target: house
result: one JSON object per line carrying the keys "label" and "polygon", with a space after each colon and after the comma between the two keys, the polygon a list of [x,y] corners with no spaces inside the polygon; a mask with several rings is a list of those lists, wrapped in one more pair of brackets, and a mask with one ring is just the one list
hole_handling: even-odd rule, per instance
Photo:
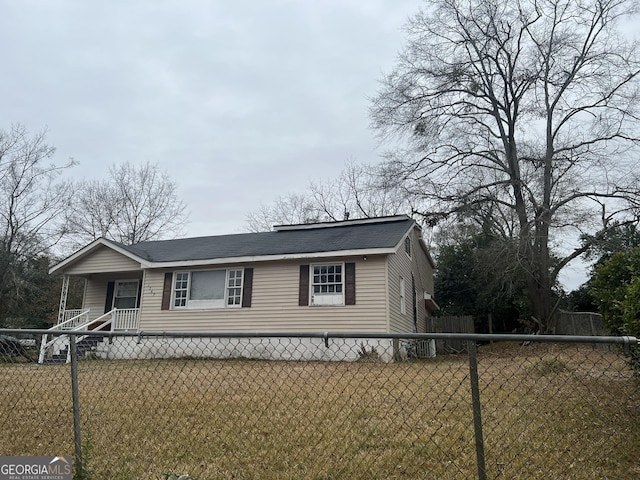
{"label": "house", "polygon": [[[409,216],[396,216],[325,223],[277,226],[270,232],[152,241],[126,245],[104,239],[96,240],[51,268],[50,273],[64,275],[58,324],[53,329],[94,329],[141,332],[336,332],[403,333],[426,332],[427,318],[437,307],[433,297],[433,261],[422,238],[420,228]],[[86,281],[82,309],[65,310],[68,277],[81,277]],[[136,355],[163,355],[158,341],[144,337],[137,345]],[[194,355],[186,343],[180,353]],[[380,348],[393,354],[389,341]],[[43,346],[42,360],[48,355]]]}

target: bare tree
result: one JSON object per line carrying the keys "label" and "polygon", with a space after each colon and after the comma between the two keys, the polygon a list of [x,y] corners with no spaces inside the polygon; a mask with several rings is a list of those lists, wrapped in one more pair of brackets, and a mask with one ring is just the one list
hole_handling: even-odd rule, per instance
{"label": "bare tree", "polygon": [[349,159],[337,179],[329,180],[322,182],[311,182],[309,188],[313,203],[323,216],[333,221],[342,220],[346,218],[366,218],[386,216],[401,213],[410,213],[411,206],[401,189],[396,188],[397,184],[388,182],[380,173],[378,166],[365,165],[356,163],[353,159]]}
{"label": "bare tree", "polygon": [[63,164],[47,163],[53,156],[56,150],[45,142],[46,130],[32,135],[21,125],[13,125],[9,131],[0,130],[0,304],[5,306],[10,295],[13,301],[19,300],[24,293],[33,286],[30,282],[30,270],[43,255],[48,255],[51,248],[58,244],[66,230],[66,220],[70,205],[71,191],[70,184],[60,179],[61,173],[73,165],[72,161]]}
{"label": "bare tree", "polygon": [[367,218],[394,215],[401,213],[411,213],[412,207],[403,191],[394,183],[387,182],[385,178],[379,174],[378,167],[361,165],[350,159],[345,163],[345,167],[338,178],[309,183],[306,194],[293,193],[277,199],[272,205],[261,205],[260,210],[247,214],[247,224],[250,231],[266,231],[278,224],[298,224],[361,218]]}
{"label": "bare tree", "polygon": [[[540,327],[544,329],[553,311],[551,290],[562,268],[589,248],[587,242],[574,250],[563,245],[566,234],[598,239],[613,225],[633,220],[640,210],[638,155],[638,44],[626,42],[619,29],[619,21],[633,12],[638,2],[623,0],[584,1],[580,0],[435,0],[408,22],[408,42],[394,70],[385,79],[371,106],[372,125],[383,138],[399,137],[407,141],[405,150],[389,154],[386,164],[387,176],[402,183],[409,192],[425,201],[424,217],[430,222],[453,216],[472,215],[475,210],[490,207],[497,223],[500,217],[517,219],[515,227],[504,232],[517,240],[517,263],[526,273],[528,294]],[[559,257],[554,261],[552,250],[555,246]]]}
{"label": "bare tree", "polygon": [[280,196],[271,204],[262,204],[257,211],[249,213],[246,218],[249,231],[254,232],[270,231],[274,225],[312,223],[327,220],[327,218],[319,216],[319,213],[312,200],[308,195],[292,193],[285,196]]}
{"label": "bare tree", "polygon": [[116,221],[116,196],[109,182],[104,180],[82,181],[75,186],[76,194],[74,204],[74,214],[72,218],[70,227],[73,233],[72,248],[76,248],[88,242],[101,237],[110,237],[110,233]]}
{"label": "bare tree", "polygon": [[112,166],[109,171],[109,179],[100,181],[84,181],[79,183],[76,188],[75,214],[72,229],[76,236],[76,243],[82,243],[103,237],[127,244],[133,244],[138,242],[180,236],[188,220],[188,215],[185,204],[177,198],[177,186],[168,175],[160,170],[159,166],[147,163],[137,167],[127,163]]}

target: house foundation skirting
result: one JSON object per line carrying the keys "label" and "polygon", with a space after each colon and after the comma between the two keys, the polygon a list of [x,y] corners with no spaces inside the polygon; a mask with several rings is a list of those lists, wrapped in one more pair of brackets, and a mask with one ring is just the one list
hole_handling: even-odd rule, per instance
{"label": "house foundation skirting", "polygon": [[408,344],[388,339],[333,339],[277,337],[263,338],[224,338],[120,337],[115,337],[109,343],[107,339],[93,351],[93,357],[101,359],[126,359],[189,358],[277,360],[322,361],[380,361],[387,362],[404,358],[411,354],[411,348]]}

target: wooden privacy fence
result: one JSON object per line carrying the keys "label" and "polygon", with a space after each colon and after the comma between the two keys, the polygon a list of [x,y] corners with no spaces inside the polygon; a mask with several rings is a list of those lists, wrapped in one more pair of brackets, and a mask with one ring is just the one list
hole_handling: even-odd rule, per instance
{"label": "wooden privacy fence", "polygon": [[598,336],[607,335],[608,331],[600,314],[587,312],[575,312],[561,311],[555,315],[551,330],[551,334],[566,335],[593,336]]}
{"label": "wooden privacy fence", "polygon": [[[472,316],[444,316],[440,317],[432,317],[428,318],[428,328],[430,333],[474,333],[474,322]],[[463,340],[448,340],[438,339],[436,342],[436,349],[437,353],[459,353],[467,351],[467,342]]]}
{"label": "wooden privacy fence", "polygon": [[[610,334],[600,314],[588,312],[570,312],[561,310],[554,315],[549,333],[556,335],[591,336],[604,336]],[[473,316],[443,316],[427,318],[428,332],[433,333],[475,333]],[[436,340],[436,350],[438,354],[466,352],[466,342],[458,340]]]}

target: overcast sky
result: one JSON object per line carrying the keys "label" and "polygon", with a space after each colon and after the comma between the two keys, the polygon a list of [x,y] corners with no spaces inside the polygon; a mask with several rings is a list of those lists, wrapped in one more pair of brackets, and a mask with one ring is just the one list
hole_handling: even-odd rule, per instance
{"label": "overcast sky", "polygon": [[189,236],[234,233],[246,230],[246,214],[280,195],[303,190],[311,179],[337,177],[349,157],[363,163],[377,163],[380,153],[368,122],[368,98],[374,95],[383,72],[389,72],[403,41],[405,20],[421,6],[420,0],[298,1],[254,0],[92,1],[80,0],[0,0],[0,39],[3,73],[0,77],[0,129],[19,122],[33,132],[48,128],[48,142],[57,148],[57,160],[73,158],[80,164],[70,174],[78,178],[105,178],[110,164],[124,162],[157,163],[172,175],[190,212]]}
{"label": "overcast sky", "polygon": [[[252,0],[106,0],[0,0],[0,39],[3,73],[0,77],[0,129],[19,122],[33,132],[48,128],[48,142],[57,148],[57,160],[74,159],[79,163],[69,175],[90,179],[105,178],[110,164],[125,162],[155,162],[172,175],[190,212],[188,236],[213,235],[246,231],[246,214],[288,193],[303,192],[310,180],[336,178],[349,157],[360,163],[378,163],[381,152],[369,127],[368,108],[383,73],[391,70],[405,37],[403,29],[408,17],[420,9],[421,0]],[[565,281],[572,289],[584,280],[581,266],[566,271]]]}

